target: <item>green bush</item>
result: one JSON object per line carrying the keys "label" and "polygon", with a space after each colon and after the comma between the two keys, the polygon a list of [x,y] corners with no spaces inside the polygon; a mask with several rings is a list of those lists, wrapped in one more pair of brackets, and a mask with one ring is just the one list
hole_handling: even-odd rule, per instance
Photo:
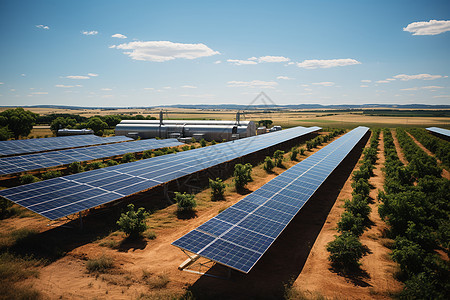
{"label": "green bush", "polygon": [[290,157],[291,161],[296,161],[297,159],[297,155],[298,157],[299,152],[298,148],[294,147],[291,149],[291,153]]}
{"label": "green bush", "polygon": [[190,150],[192,150],[196,149],[195,145],[191,145],[190,148]]}
{"label": "green bush", "polygon": [[148,229],[148,227],[145,221],[148,216],[148,214],[143,207],[139,208],[136,212],[134,209],[134,204],[128,204],[126,212],[121,214],[121,216],[117,222],[117,224],[120,228],[120,230],[124,232],[131,237],[135,238],[141,235],[144,231]]}
{"label": "green bush", "polygon": [[305,151],[307,150],[304,148],[300,148],[300,155],[302,155],[303,156]]}
{"label": "green bush", "polygon": [[153,152],[154,156],[156,157],[157,156],[161,156],[165,154],[164,152],[160,150],[157,150]]}
{"label": "green bush", "polygon": [[134,153],[127,153],[123,155],[121,161],[122,163],[126,163],[131,162],[136,160],[135,157]]}
{"label": "green bush", "polygon": [[180,148],[184,151],[186,151],[190,149],[189,145],[185,145]]}
{"label": "green bush", "polygon": [[211,145],[214,145],[218,143],[214,140],[212,140]]}
{"label": "green bush", "polygon": [[369,215],[371,211],[371,209],[368,203],[367,198],[359,194],[354,194],[353,197],[352,201],[346,200],[344,206],[346,210],[356,216],[356,215],[360,215],[364,220],[368,220]]}
{"label": "green bush", "polygon": [[282,168],[283,166],[283,156],[285,152],[281,150],[276,150],[274,154],[275,165],[278,167]]}
{"label": "green bush", "polygon": [[68,167],[69,171],[73,174],[83,172],[83,167],[81,163],[79,162],[72,162]]}
{"label": "green bush", "polygon": [[225,184],[220,178],[216,178],[216,180],[209,179],[209,186],[211,189],[211,199],[214,200],[220,200],[224,198]]}
{"label": "green bush", "polygon": [[200,141],[200,143],[201,147],[205,147],[207,144],[206,140],[202,138]]}
{"label": "green bush", "polygon": [[105,165],[100,161],[97,161],[90,163],[85,166],[85,169],[86,171],[91,170],[99,169],[105,167]]}
{"label": "green bush", "polygon": [[354,194],[359,194],[365,196],[363,197],[368,197],[370,192],[370,186],[367,180],[363,179],[359,179],[359,180],[352,183],[353,193]]}
{"label": "green bush", "polygon": [[236,164],[235,166],[234,173],[234,178],[236,190],[240,191],[244,189],[244,188],[247,183],[252,181],[251,173],[252,171],[252,165],[248,163],[244,165],[240,164]]}
{"label": "green bush", "polygon": [[187,194],[186,192],[182,193],[178,192],[175,192],[175,196],[174,199],[177,204],[177,210],[180,212],[192,212],[197,205],[196,201],[195,200],[195,195],[191,194]]}
{"label": "green bush", "polygon": [[44,173],[41,176],[43,180],[46,180],[62,176],[62,173],[59,171],[48,171]]}
{"label": "green bush", "polygon": [[151,158],[152,156],[153,151],[151,150],[145,150],[143,153],[142,158],[145,159]]}
{"label": "green bush", "polygon": [[118,162],[112,159],[111,159],[106,162],[107,166],[111,166],[118,165]]}
{"label": "green bush", "polygon": [[263,169],[267,172],[272,172],[272,171],[275,166],[275,165],[272,159],[268,156],[267,156],[264,161]]}
{"label": "green bush", "polygon": [[365,228],[364,223],[364,218],[363,218],[359,215],[354,215],[347,211],[341,215],[341,219],[340,220],[337,224],[339,233],[340,232],[349,232],[356,236],[361,236],[364,231]]}
{"label": "green bush", "polygon": [[343,271],[348,271],[359,268],[359,260],[364,256],[368,254],[369,252],[366,246],[362,245],[357,236],[356,236],[349,232],[343,232],[340,236],[336,236],[335,240],[334,240],[327,244],[327,250],[330,254],[329,259],[334,267]]}
{"label": "green bush", "polygon": [[27,184],[39,181],[39,177],[38,179],[37,177],[30,174],[26,174],[20,177],[20,183],[23,184]]}

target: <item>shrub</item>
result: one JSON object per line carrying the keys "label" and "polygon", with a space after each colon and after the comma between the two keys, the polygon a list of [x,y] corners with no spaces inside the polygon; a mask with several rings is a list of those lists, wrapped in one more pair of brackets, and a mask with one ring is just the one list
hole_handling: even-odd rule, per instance
{"label": "shrub", "polygon": [[218,143],[214,140],[212,140],[211,145],[214,145]]}
{"label": "shrub", "polygon": [[102,162],[98,161],[97,161],[86,165],[85,170],[92,170],[99,169],[105,167],[105,166]]}
{"label": "shrub", "polygon": [[23,184],[27,184],[39,181],[39,177],[38,179],[37,177],[30,174],[27,174],[20,177],[20,183]]}
{"label": "shrub", "polygon": [[282,160],[283,162],[283,156],[285,152],[281,150],[276,150],[274,154],[275,165],[280,168],[283,167]]}
{"label": "shrub", "polygon": [[348,271],[359,267],[359,260],[369,252],[366,246],[362,245],[358,238],[350,232],[343,232],[340,236],[336,236],[335,240],[327,244],[327,251],[330,252],[329,260],[330,260],[333,266],[344,271]]}
{"label": "shrub", "polygon": [[136,160],[135,157],[134,153],[127,153],[123,155],[121,161],[122,163],[126,163],[131,162]]}
{"label": "shrub", "polygon": [[77,173],[83,172],[83,168],[81,163],[79,162],[72,162],[68,167],[69,171],[74,174]]}
{"label": "shrub", "polygon": [[184,151],[186,151],[190,149],[189,145],[185,145],[180,148]]}
{"label": "shrub", "polygon": [[354,215],[346,210],[341,216],[341,220],[337,223],[339,232],[349,232],[355,235],[356,236],[361,236],[364,231],[365,226],[363,225],[364,221],[364,217],[363,219],[360,215]]}
{"label": "shrub", "polygon": [[291,149],[291,153],[290,157],[291,161],[295,161],[297,160],[297,156],[299,153],[299,152],[298,148],[294,147]]}
{"label": "shrub", "polygon": [[110,160],[109,160],[106,162],[107,166],[111,166],[118,165],[118,162],[112,159]]}
{"label": "shrub", "polygon": [[191,145],[190,148],[190,150],[192,150],[196,149],[195,145]]}
{"label": "shrub", "polygon": [[152,156],[153,151],[151,150],[145,150],[143,153],[142,158],[144,159],[151,158]]}
{"label": "shrub", "polygon": [[62,176],[61,172],[59,171],[48,171],[46,172],[41,175],[43,180],[51,179],[54,178]]}
{"label": "shrub", "polygon": [[205,147],[207,144],[206,140],[202,138],[200,141],[200,143],[201,147]]}
{"label": "shrub", "polygon": [[370,187],[368,181],[363,179],[359,179],[359,180],[352,183],[353,193],[354,194],[358,194],[368,197],[370,192]]}
{"label": "shrub", "polygon": [[272,172],[272,171],[275,166],[274,162],[273,161],[270,157],[267,156],[264,161],[263,169],[267,172]]}
{"label": "shrub", "polygon": [[369,205],[368,204],[367,198],[359,194],[354,194],[353,197],[352,201],[346,200],[344,206],[346,210],[356,216],[356,215],[360,215],[364,220],[368,220],[369,215],[371,211],[371,209]]}
{"label": "shrub", "polygon": [[195,200],[195,195],[191,194],[175,192],[175,197],[174,199],[177,204],[177,210],[180,212],[192,212],[196,206],[197,204]]}
{"label": "shrub", "polygon": [[243,189],[247,183],[252,181],[251,173],[252,171],[252,165],[248,163],[244,165],[240,164],[236,164],[234,169],[235,185],[236,189],[239,191]]}
{"label": "shrub", "polygon": [[302,155],[303,156],[305,151],[307,150],[303,148],[300,148],[300,155]]}
{"label": "shrub", "polygon": [[214,200],[219,200],[224,198],[225,184],[220,178],[216,178],[216,180],[209,179],[209,186],[211,189],[211,199]]}
{"label": "shrub", "polygon": [[89,259],[86,264],[87,271],[90,273],[104,273],[106,272],[113,267],[114,264],[112,258],[108,257],[109,256],[102,255],[101,257],[94,259]]}
{"label": "shrub", "polygon": [[143,207],[139,208],[136,212],[134,209],[134,205],[130,203],[127,207],[128,209],[126,212],[121,214],[121,216],[117,222],[117,224],[120,228],[120,230],[124,232],[133,238],[138,237],[143,232],[148,229],[145,221],[148,216],[148,214]]}
{"label": "shrub", "polygon": [[164,152],[160,150],[157,150],[153,152],[154,156],[157,157],[155,156],[160,156],[164,155]]}

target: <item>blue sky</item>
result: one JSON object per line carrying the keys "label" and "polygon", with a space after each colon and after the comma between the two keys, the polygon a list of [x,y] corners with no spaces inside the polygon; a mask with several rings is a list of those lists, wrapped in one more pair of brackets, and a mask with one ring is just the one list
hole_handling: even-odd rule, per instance
{"label": "blue sky", "polygon": [[99,1],[40,1],[0,0],[0,34],[2,42],[0,49],[0,105],[36,105],[43,104],[89,106],[149,106],[179,104],[218,104],[225,103],[248,104],[263,90],[276,104],[384,104],[450,104],[450,1],[319,1]]}

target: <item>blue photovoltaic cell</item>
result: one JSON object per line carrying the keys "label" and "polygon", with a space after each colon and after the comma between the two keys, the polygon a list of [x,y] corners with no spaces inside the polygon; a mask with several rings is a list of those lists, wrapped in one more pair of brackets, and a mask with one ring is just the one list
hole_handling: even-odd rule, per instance
{"label": "blue photovoltaic cell", "polygon": [[132,139],[124,136],[100,137],[93,135],[78,135],[76,136],[70,136],[56,137],[21,140],[0,141],[0,156],[14,155],[19,154],[34,153],[52,150],[72,148],[95,145],[106,144],[127,141],[132,141]]}
{"label": "blue photovoltaic cell", "polygon": [[[338,165],[342,162],[368,131],[368,127],[358,127],[281,174],[218,215],[172,243],[179,248],[192,252],[247,274],[256,263],[314,193]],[[214,228],[214,232],[205,236],[199,236],[194,233],[202,228]],[[195,242],[190,241],[191,236],[195,237]]]}
{"label": "blue photovoltaic cell", "polygon": [[431,132],[439,134],[448,137],[446,138],[450,138],[450,130],[437,127],[430,127],[425,129]]}
{"label": "blue photovoltaic cell", "polygon": [[18,156],[0,158],[0,176],[3,175],[52,167],[69,164],[73,162],[91,160],[121,155],[132,152],[141,152],[147,150],[151,150],[166,147],[176,147],[174,146],[184,145],[175,139],[155,140],[157,139],[149,139],[145,140],[141,140],[124,143],[119,143],[82,148],[76,149],[62,150],[55,152],[48,152]]}
{"label": "blue photovoltaic cell", "polygon": [[[319,130],[319,127],[296,127],[285,130],[218,144],[202,148],[166,155],[81,173],[16,187],[0,191],[0,195],[27,208],[30,206],[32,210],[52,220],[69,215],[128,196],[147,190],[156,186],[231,160],[259,151]],[[60,159],[63,154],[59,151],[52,155]],[[134,145],[138,142],[129,142],[125,144]],[[73,149],[71,153],[77,152],[81,149]],[[79,188],[89,192],[78,192]],[[241,214],[237,209],[236,216]],[[92,152],[86,155],[93,156]]]}

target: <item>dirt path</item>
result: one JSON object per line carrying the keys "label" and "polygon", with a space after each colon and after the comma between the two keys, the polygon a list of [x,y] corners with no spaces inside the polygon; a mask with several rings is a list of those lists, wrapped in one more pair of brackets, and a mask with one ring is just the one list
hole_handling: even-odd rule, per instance
{"label": "dirt path", "polygon": [[392,136],[394,141],[394,144],[396,148],[397,154],[400,160],[404,165],[408,165],[408,162],[404,155],[403,151],[402,150],[401,146],[400,146],[396,136],[396,133],[395,129],[391,129]]}
{"label": "dirt path", "polygon": [[[395,291],[401,289],[401,285],[392,276],[395,265],[388,257],[389,249],[383,246],[383,232],[386,226],[379,216],[376,202],[371,204],[372,211],[370,217],[374,224],[361,238],[362,243],[368,246],[371,253],[362,260],[362,269],[368,274],[359,278],[346,278],[331,271],[326,246],[337,233],[335,229],[342,213],[344,211],[343,204],[345,199],[350,199],[352,191],[351,183],[352,181],[349,176],[328,216],[326,221],[312,248],[304,267],[294,284],[295,288],[307,295],[314,296],[318,294],[329,298],[346,299],[389,299],[389,291]],[[383,142],[378,149],[378,160],[374,172],[375,176],[371,178],[370,183],[375,186],[370,195],[375,200],[379,189],[382,189],[384,179],[381,169],[384,165]],[[360,168],[358,163],[353,170]]]}
{"label": "dirt path", "polygon": [[435,157],[439,165],[443,168],[441,176],[447,179],[450,180],[450,172],[443,166],[441,161],[430,151],[424,146],[412,135],[408,132],[406,132],[421,149],[430,156]]}

